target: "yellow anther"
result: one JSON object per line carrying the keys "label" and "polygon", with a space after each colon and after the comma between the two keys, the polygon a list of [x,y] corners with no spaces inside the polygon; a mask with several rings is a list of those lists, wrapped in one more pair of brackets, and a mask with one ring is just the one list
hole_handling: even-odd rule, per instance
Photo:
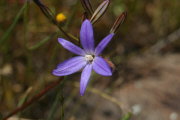
{"label": "yellow anther", "polygon": [[63,13],[59,13],[56,17],[56,19],[59,23],[65,20],[66,20],[66,18]]}

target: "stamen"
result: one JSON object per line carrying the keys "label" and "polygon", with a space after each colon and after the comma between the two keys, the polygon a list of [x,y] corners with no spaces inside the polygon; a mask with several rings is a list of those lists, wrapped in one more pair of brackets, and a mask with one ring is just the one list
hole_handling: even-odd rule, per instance
{"label": "stamen", "polygon": [[91,55],[85,55],[85,58],[88,63],[91,63],[93,61],[94,57]]}

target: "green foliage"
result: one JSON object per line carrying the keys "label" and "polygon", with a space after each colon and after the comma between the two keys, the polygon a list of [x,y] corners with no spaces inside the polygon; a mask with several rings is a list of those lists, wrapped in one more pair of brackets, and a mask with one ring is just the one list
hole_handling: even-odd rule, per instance
{"label": "green foliage", "polygon": [[0,45],[3,43],[10,34],[18,21],[23,13],[23,12],[26,7],[28,3],[29,5],[28,1],[27,3],[25,3],[18,13],[16,17],[11,25],[1,38],[0,41]]}
{"label": "green foliage", "polygon": [[[19,101],[20,107],[30,97],[25,95],[22,99],[18,99],[24,95],[24,90],[29,86],[33,86],[35,90],[31,97],[42,89],[48,84],[56,78],[51,74],[52,70],[56,64],[70,56],[66,51],[61,49],[57,41],[57,37],[62,37],[64,36],[57,27],[53,26],[43,15],[37,6],[31,1],[32,4],[26,3],[20,3],[16,0],[16,3],[11,4],[7,2],[14,0],[2,0],[0,3],[0,13],[2,16],[0,19],[0,72],[6,64],[10,65],[12,70],[7,76],[0,73],[0,89],[3,93],[0,105],[9,109],[11,109],[16,106],[15,102]],[[96,43],[98,43],[102,36],[107,34],[106,28],[111,28],[116,19],[123,11],[127,10],[128,14],[125,24],[123,25],[123,29],[119,30],[115,37],[111,42],[112,46],[107,49],[107,58],[111,60],[113,56],[113,63],[120,66],[128,59],[132,56],[138,55],[137,51],[141,52],[156,43],[159,38],[168,36],[172,32],[176,30],[180,25],[180,15],[178,11],[180,4],[179,0],[174,0],[162,2],[161,0],[149,1],[145,1],[131,0],[127,1],[121,0],[111,0],[107,11],[103,16],[101,21],[94,25],[96,31],[95,35],[96,39]],[[66,1],[61,1],[53,0],[51,1],[42,1],[51,9],[56,11],[57,13],[62,12],[67,16],[67,20],[62,28],[65,31],[72,34],[73,36],[77,36],[81,23],[80,21],[84,11],[81,5],[76,0],[69,3]],[[66,108],[72,101],[72,100],[78,96],[78,89],[75,87],[70,96],[64,96],[67,98],[65,101],[62,91],[66,83],[60,83],[58,91],[56,91],[55,99],[49,111],[48,118],[50,120],[54,118],[58,107],[60,110],[58,118],[65,119],[64,112],[66,112]],[[117,81],[120,79],[125,79],[121,76],[117,76],[117,80],[109,80],[108,87],[106,85],[109,95],[115,87],[113,86],[122,86]],[[68,112],[73,116],[77,114],[81,105],[86,100],[85,96],[75,101],[78,110],[73,111],[73,109]],[[96,109],[96,105],[99,102],[95,102],[87,116],[89,117],[95,112],[92,110]],[[98,1],[89,1],[93,4],[92,9],[95,10],[99,4]],[[128,120],[131,118],[132,114],[128,113],[120,120]],[[178,49],[180,44],[177,40],[177,44],[173,44],[168,48],[172,49],[174,46]],[[97,76],[90,78],[95,81],[98,77],[98,83],[101,79]],[[34,106],[25,112],[26,115],[29,111],[29,116],[31,115],[31,111]],[[0,120],[4,119],[0,112]],[[118,72],[118,74],[123,75],[122,71]],[[72,82],[80,80],[79,77]],[[92,95],[97,93],[88,93]],[[4,48],[8,51],[4,52]],[[18,85],[19,89],[15,89]],[[48,101],[42,101],[47,103],[48,105]],[[57,103],[61,103],[60,107]],[[66,103],[68,98],[69,103]],[[93,85],[97,83],[94,81]],[[118,69],[122,70],[119,66]],[[97,6],[93,5],[97,4]]]}
{"label": "green foliage", "polygon": [[62,112],[61,110],[61,120],[63,120],[64,113],[63,108],[64,100],[64,96],[62,95],[62,91],[64,87],[65,81],[66,83],[67,76],[65,77],[64,78],[59,88],[60,88],[60,89],[57,94],[54,102],[49,113],[47,120],[52,120],[53,119],[53,115],[55,112],[57,105],[59,101],[60,98],[61,106],[62,110],[61,108]]}
{"label": "green foliage", "polygon": [[0,112],[0,120],[3,120],[3,117]]}
{"label": "green foliage", "polygon": [[132,114],[133,113],[129,113],[125,115],[121,120],[129,120],[131,118]]}

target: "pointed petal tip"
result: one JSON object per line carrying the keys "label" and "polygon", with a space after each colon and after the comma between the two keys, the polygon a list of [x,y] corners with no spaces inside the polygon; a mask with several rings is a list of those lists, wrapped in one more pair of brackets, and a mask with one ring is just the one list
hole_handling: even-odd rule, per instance
{"label": "pointed petal tip", "polygon": [[112,76],[112,72],[110,71],[108,75],[107,73],[107,76]]}
{"label": "pointed petal tip", "polygon": [[95,50],[95,56],[99,56],[102,52],[104,49],[108,44],[111,40],[114,35],[114,33],[110,33],[112,34],[107,35],[98,45]]}
{"label": "pointed petal tip", "polygon": [[[115,33],[110,33],[109,35],[112,37],[113,37]],[[111,39],[112,39],[113,38],[111,38]]]}
{"label": "pointed petal tip", "polygon": [[87,19],[85,19],[84,22],[91,22]]}
{"label": "pointed petal tip", "polygon": [[111,33],[112,37],[114,34],[115,33]]}
{"label": "pointed petal tip", "polygon": [[84,92],[80,92],[80,95],[83,96],[84,94]]}
{"label": "pointed petal tip", "polygon": [[111,68],[110,70],[103,73],[104,74],[97,73],[104,76],[112,76],[112,73]]}
{"label": "pointed petal tip", "polygon": [[110,67],[106,61],[105,62],[104,58],[100,57],[95,57],[94,61],[92,65],[93,66],[93,70],[97,73],[104,76],[111,76],[112,74],[111,68]]}
{"label": "pointed petal tip", "polygon": [[79,86],[81,96],[83,96],[83,94],[84,94],[88,83],[91,75],[92,69],[92,65],[86,65],[83,70],[81,75],[80,86],[80,88]]}
{"label": "pointed petal tip", "polygon": [[83,24],[89,26],[87,27],[92,26],[91,22],[87,19],[83,21]]}
{"label": "pointed petal tip", "polygon": [[58,38],[58,41],[62,46],[63,40],[62,38]]}
{"label": "pointed petal tip", "polygon": [[76,57],[71,58],[61,63],[53,70],[53,74],[56,76],[64,76],[72,74],[78,71],[84,67],[87,63],[84,57],[80,56],[76,56]]}
{"label": "pointed petal tip", "polygon": [[84,50],[87,54],[93,54],[95,49],[94,48],[94,38],[93,27],[91,23],[87,18],[82,24],[81,27],[80,33],[80,37],[81,45],[83,46]]}
{"label": "pointed petal tip", "polygon": [[91,22],[87,19],[85,19],[82,24],[91,24]]}
{"label": "pointed petal tip", "polygon": [[55,68],[52,72],[53,75],[58,76],[62,76],[58,74]]}
{"label": "pointed petal tip", "polygon": [[71,52],[77,55],[84,56],[85,55],[85,51],[79,47],[75,45],[69,41],[62,38],[58,38],[58,42],[65,48]]}
{"label": "pointed petal tip", "polygon": [[58,42],[61,44],[63,42],[63,38],[58,38]]}
{"label": "pointed petal tip", "polygon": [[85,92],[85,90],[83,86],[80,86],[80,95],[83,96]]}

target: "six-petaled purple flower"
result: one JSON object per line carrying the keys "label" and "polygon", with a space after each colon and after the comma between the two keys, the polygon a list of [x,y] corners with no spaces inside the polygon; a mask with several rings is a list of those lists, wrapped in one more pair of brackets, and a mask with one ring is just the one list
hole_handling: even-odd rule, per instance
{"label": "six-petaled purple flower", "polygon": [[100,42],[96,48],[94,46],[94,40],[93,27],[90,21],[89,20],[85,20],[82,24],[80,32],[80,39],[82,46],[84,49],[84,50],[70,42],[62,38],[58,38],[59,43],[65,48],[71,52],[79,56],[74,57],[69,59],[58,65],[56,69],[53,70],[53,74],[57,76],[62,76],[69,75],[73,73],[78,71],[84,67],[84,68],[81,75],[80,86],[80,92],[81,96],[83,95],[87,86],[89,79],[91,75],[92,69],[97,73],[104,76],[111,76],[112,74],[111,68],[110,67],[106,61],[100,55],[104,48],[105,48],[112,38],[114,34],[115,33],[112,33],[107,36]]}

